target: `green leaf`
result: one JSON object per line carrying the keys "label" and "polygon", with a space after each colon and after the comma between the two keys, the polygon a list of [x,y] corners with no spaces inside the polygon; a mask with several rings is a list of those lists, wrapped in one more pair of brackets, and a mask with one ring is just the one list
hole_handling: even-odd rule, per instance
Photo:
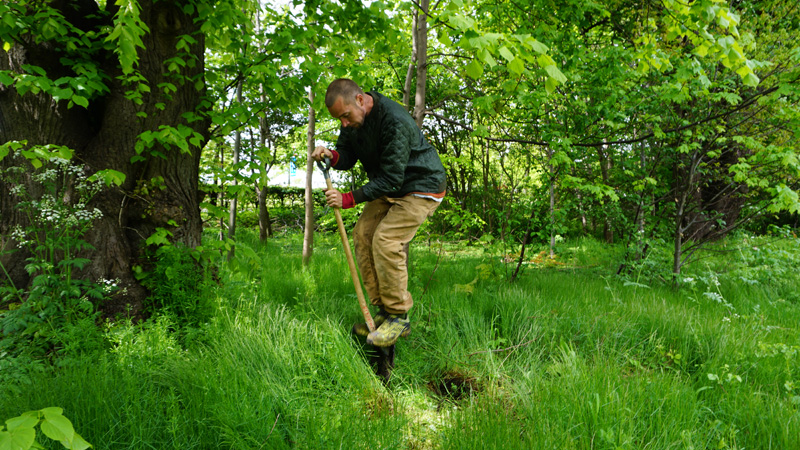
{"label": "green leaf", "polygon": [[65,417],[61,414],[49,413],[44,414],[44,419],[40,427],[43,433],[48,437],[54,440],[59,441],[67,440],[71,441],[73,439],[74,431],[72,423]]}
{"label": "green leaf", "polygon": [[33,428],[21,427],[23,428],[18,428],[12,431],[0,431],[0,450],[15,450],[22,449],[27,450],[32,446],[35,440],[35,431]]}
{"label": "green leaf", "polygon": [[525,72],[525,65],[521,58],[517,57],[512,61],[508,64],[509,70],[513,73],[517,74],[517,75],[521,74]]}
{"label": "green leaf", "polygon": [[85,97],[77,95],[72,96],[72,101],[82,107],[87,108],[89,103],[88,104],[88,100]]}
{"label": "green leaf", "polygon": [[549,49],[546,45],[540,42],[534,38],[529,34],[522,35],[514,35],[512,36],[521,42],[525,47],[533,50],[538,53],[542,54],[546,53]]}
{"label": "green leaf", "polygon": [[451,25],[460,30],[464,31],[470,28],[474,25],[475,21],[470,17],[465,16],[461,15],[454,14],[450,15],[448,19]]}
{"label": "green leaf", "polygon": [[19,428],[34,428],[38,424],[39,420],[37,413],[34,411],[25,413],[20,416],[10,419],[6,420],[6,426],[9,431],[13,431]]}
{"label": "green leaf", "polygon": [[513,61],[515,58],[514,54],[505,46],[503,46],[498,50],[500,55],[509,62]]}
{"label": "green leaf", "polygon": [[497,64],[497,62],[489,51],[485,48],[484,48],[479,52],[479,56],[482,61],[487,64],[492,68],[494,68]]}
{"label": "green leaf", "polygon": [[567,79],[559,69],[554,65],[549,65],[544,67],[546,71],[550,77],[555,79],[561,83],[566,83]]}
{"label": "green leaf", "polygon": [[466,72],[471,78],[476,79],[480,78],[483,73],[483,68],[481,64],[476,60],[472,60],[466,67]]}
{"label": "green leaf", "polygon": [[120,186],[124,183],[126,178],[126,174],[112,169],[104,169],[100,170],[88,178],[91,181],[95,181],[101,179],[108,185],[114,184]]}
{"label": "green leaf", "polygon": [[549,49],[546,45],[542,43],[535,39],[532,38],[527,42],[535,52],[542,54],[546,53]]}
{"label": "green leaf", "polygon": [[169,231],[159,226],[154,233],[149,237],[147,238],[146,243],[148,245],[169,245],[170,243],[167,237],[174,235]]}
{"label": "green leaf", "polygon": [[760,82],[760,79],[753,73],[749,73],[744,77],[743,82],[744,84],[751,87],[757,87]]}
{"label": "green leaf", "polygon": [[71,440],[64,440],[60,441],[63,446],[68,449],[79,450],[84,450],[92,446],[79,435],[76,432]]}
{"label": "green leaf", "polygon": [[73,150],[68,147],[64,146],[59,146],[56,152],[58,156],[59,157],[63,159],[69,160],[72,159],[74,153]]}
{"label": "green leaf", "polygon": [[558,82],[554,79],[552,77],[548,77],[545,82],[545,88],[548,95],[553,93],[556,89]]}
{"label": "green leaf", "polygon": [[537,62],[541,68],[544,68],[551,65],[555,65],[555,61],[548,55],[544,54],[537,56]]}
{"label": "green leaf", "polygon": [[7,71],[0,71],[0,84],[4,85],[5,86],[10,86],[14,83],[14,79],[11,75],[11,72]]}

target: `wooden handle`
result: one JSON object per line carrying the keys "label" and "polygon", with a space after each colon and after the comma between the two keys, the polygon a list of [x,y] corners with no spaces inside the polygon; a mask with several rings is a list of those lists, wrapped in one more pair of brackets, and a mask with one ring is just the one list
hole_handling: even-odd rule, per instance
{"label": "wooden handle", "polygon": [[[346,233],[342,217],[340,208],[335,207],[334,212],[345,253],[358,300],[360,307],[368,328],[370,332],[374,331],[375,327],[373,319],[368,309],[359,278],[358,273],[349,243],[349,239]],[[327,190],[332,189],[332,184],[330,178],[326,176]]]}

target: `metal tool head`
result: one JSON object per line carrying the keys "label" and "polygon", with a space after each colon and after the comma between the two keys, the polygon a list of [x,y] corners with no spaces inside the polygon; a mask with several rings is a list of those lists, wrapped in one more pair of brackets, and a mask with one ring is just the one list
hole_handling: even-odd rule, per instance
{"label": "metal tool head", "polygon": [[331,167],[331,160],[329,157],[325,157],[323,161],[318,161],[316,162],[317,166],[323,173],[326,179],[330,178],[329,177],[329,170]]}

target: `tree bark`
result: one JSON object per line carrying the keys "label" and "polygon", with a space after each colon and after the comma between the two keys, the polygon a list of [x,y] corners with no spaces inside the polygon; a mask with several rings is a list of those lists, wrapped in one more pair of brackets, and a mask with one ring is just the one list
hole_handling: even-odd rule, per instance
{"label": "tree bark", "polygon": [[[604,150],[601,146],[598,151],[601,173],[604,184],[608,186],[610,181],[609,178],[609,172],[611,168],[611,160],[609,155]],[[614,234],[610,217],[607,211],[604,220],[604,239],[606,243],[612,244],[614,240]]]}
{"label": "tree bark", "polygon": [[412,43],[411,50],[412,48],[411,58],[408,65],[405,81],[403,95],[403,103],[409,112],[413,111],[413,106],[410,101],[411,88],[415,72],[414,67],[415,69],[417,58],[417,33],[416,33],[419,11],[415,10],[413,15],[412,26],[412,31],[411,35],[412,39]]}
{"label": "tree bark", "polygon": [[309,265],[313,252],[313,235],[315,227],[312,180],[314,165],[311,155],[315,147],[315,112],[313,104],[315,96],[312,88],[308,95],[310,105],[308,115],[307,148],[307,160],[306,175],[305,198],[305,225],[302,256],[303,265]]}
{"label": "tree bark", "polygon": [[416,58],[417,62],[416,67],[417,70],[415,100],[413,116],[418,126],[422,128],[426,110],[426,92],[427,70],[427,18],[429,10],[429,0],[420,0],[420,11],[418,12],[415,31],[416,37]]}
{"label": "tree bark", "polygon": [[[83,238],[95,248],[79,255],[92,260],[79,274],[81,278],[94,282],[100,279],[119,279],[122,289],[109,301],[100,306],[108,314],[139,314],[147,292],[133,274],[132,267],[144,263],[145,240],[159,228],[171,231],[173,242],[193,247],[200,243],[202,226],[199,205],[199,168],[201,148],[190,144],[188,153],[156,143],[150,150],[160,152],[164,157],[148,156],[145,162],[132,162],[131,158],[137,155],[135,145],[142,132],[159,130],[162,125],[185,125],[204,137],[208,135],[208,119],[188,122],[181,114],[198,112],[204,92],[204,38],[194,12],[187,14],[182,2],[158,2],[142,0],[140,18],[150,31],[142,37],[145,49],[139,49],[138,69],[152,91],[143,93],[140,105],[126,97],[132,87],[117,78],[122,74],[118,59],[113,53],[102,51],[92,55],[94,64],[105,74],[108,91],[90,99],[88,109],[77,106],[68,109],[66,101],[55,101],[49,94],[29,92],[21,96],[12,86],[0,86],[0,142],[27,140],[29,146],[51,144],[68,146],[76,152],[73,159],[91,173],[104,169],[114,169],[127,175],[125,182],[118,188],[106,190],[95,196],[90,206],[102,210],[103,216]],[[71,68],[63,65],[62,53],[53,42],[36,42],[32,35],[24,36],[7,51],[0,50],[0,69],[23,74],[25,64],[43,67],[51,79],[74,75]],[[77,2],[54,2],[49,5],[81,29],[113,26],[110,15],[103,15],[94,1],[85,0]],[[26,225],[26,218],[13,206],[24,199],[11,194],[8,186],[0,184],[0,231],[5,251],[18,245],[8,235],[16,225]],[[25,290],[32,278],[22,269],[28,256],[24,251],[0,254],[0,263],[11,269],[10,278],[16,288]],[[188,55],[181,49],[180,56],[193,62],[181,68],[180,75],[189,82],[175,83],[175,72],[165,74],[165,61],[180,54],[175,45],[181,35],[190,35],[197,41],[189,45]],[[26,161],[9,155],[0,164],[4,168],[14,165],[27,165]],[[162,83],[173,83],[174,91],[165,94],[158,86]],[[26,176],[25,185],[33,188],[36,184],[31,178],[32,169]],[[102,18],[89,25],[84,22],[92,15]]]}
{"label": "tree bark", "polygon": [[[234,192],[229,204],[228,233],[228,239],[235,240],[238,199],[238,193]],[[241,143],[241,129],[236,129],[233,151],[233,163],[234,170],[238,171],[237,167],[240,161]],[[240,79],[236,89],[236,98],[238,103],[242,104],[242,87],[243,83]],[[235,256],[235,246],[232,246],[227,257],[230,262]],[[238,187],[238,172],[233,175],[233,185]]]}

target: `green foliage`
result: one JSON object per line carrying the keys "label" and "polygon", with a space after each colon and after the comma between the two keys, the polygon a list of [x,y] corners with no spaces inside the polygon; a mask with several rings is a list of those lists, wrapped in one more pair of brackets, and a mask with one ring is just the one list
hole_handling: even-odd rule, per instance
{"label": "green foliage", "polygon": [[73,73],[53,79],[44,68],[30,65],[23,67],[21,72],[6,70],[0,71],[0,82],[6,86],[13,86],[20,95],[46,93],[57,101],[67,100],[67,108],[71,108],[76,104],[84,108],[90,106],[88,101],[110,91],[107,86],[108,77],[100,71],[91,57],[108,49],[94,30],[87,31],[76,26],[58,11],[48,7],[34,6],[21,2],[4,2],[0,7],[0,16],[4,17],[0,24],[0,40],[3,44],[3,51],[7,52],[15,45],[21,45],[30,38],[38,44],[47,41],[57,42],[61,54],[60,62]]}
{"label": "green foliage", "polygon": [[11,418],[5,421],[5,427],[0,426],[0,448],[11,450],[27,450],[31,448],[43,448],[36,438],[36,425],[40,428],[41,432],[50,439],[60,442],[65,449],[84,450],[92,446],[76,433],[72,424],[63,414],[63,408],[49,407],[36,411],[28,411],[17,417]]}
{"label": "green foliage", "polygon": [[[16,209],[28,218],[29,226],[15,228],[10,235],[17,243],[17,248],[30,253],[25,269],[32,278],[31,287],[27,290],[12,285],[7,268],[0,265],[5,279],[0,287],[1,303],[7,307],[0,315],[0,348],[15,354],[24,347],[18,347],[28,340],[34,340],[35,354],[59,342],[59,334],[69,325],[97,316],[96,305],[116,290],[118,281],[106,280],[91,282],[78,278],[77,273],[92,261],[84,257],[91,248],[82,238],[101,214],[99,210],[90,206],[90,200],[103,189],[101,181],[89,179],[81,168],[60,157],[65,153],[59,148],[51,154],[52,146],[35,146],[28,150],[16,149],[16,155],[31,161],[31,165],[38,168],[32,178],[34,185],[23,184],[22,175],[29,167],[7,166],[0,174],[5,182],[15,186],[10,194],[18,198]],[[68,180],[75,180],[71,192],[67,192]]]}
{"label": "green foliage", "polygon": [[145,47],[141,37],[150,31],[149,29],[140,18],[140,8],[137,0],[116,0],[115,3],[119,8],[114,18],[114,27],[110,34],[106,37],[106,41],[111,42],[115,42],[115,51],[120,61],[123,75],[129,75],[134,72],[134,67],[138,62],[138,58],[137,47],[144,49]]}
{"label": "green foliage", "polygon": [[[788,276],[754,284],[741,280],[739,270],[748,270],[757,248],[769,256],[759,270],[768,271],[770,258],[792,258],[797,239],[779,240],[740,236],[727,244],[741,249],[710,260],[696,271],[694,288],[679,290],[653,283],[649,288],[609,276],[622,249],[587,238],[563,241],[557,265],[532,262],[514,285],[507,284],[501,244],[487,236],[475,245],[444,241],[431,246],[413,243],[409,285],[416,305],[411,313],[412,334],[400,342],[392,383],[386,389],[372,373],[362,344],[348,335],[351,324],[361,319],[336,233],[318,234],[313,265],[303,266],[301,259],[302,234],[288,234],[260,244],[256,233],[239,230],[235,263],[220,260],[220,286],[213,290],[217,305],[198,339],[182,339],[184,326],[172,315],[158,314],[136,325],[126,320],[108,325],[104,331],[109,349],[90,353],[71,352],[73,362],[53,370],[30,371],[31,385],[9,380],[23,395],[0,398],[0,415],[10,417],[43,404],[69,404],[72,415],[89,441],[109,447],[248,448],[361,448],[365,442],[384,448],[625,448],[653,447],[793,448],[798,441],[798,304],[776,298],[774,288],[795,283]],[[728,306],[705,293],[716,293]]]}
{"label": "green foliage", "polygon": [[163,245],[157,248],[151,258],[152,267],[147,270],[139,272],[140,282],[151,291],[145,306],[148,313],[168,314],[175,318],[181,326],[198,327],[207,321],[211,314],[213,304],[209,296],[209,291],[213,285],[206,265],[200,263],[201,253],[197,250],[192,250],[181,246]]}

